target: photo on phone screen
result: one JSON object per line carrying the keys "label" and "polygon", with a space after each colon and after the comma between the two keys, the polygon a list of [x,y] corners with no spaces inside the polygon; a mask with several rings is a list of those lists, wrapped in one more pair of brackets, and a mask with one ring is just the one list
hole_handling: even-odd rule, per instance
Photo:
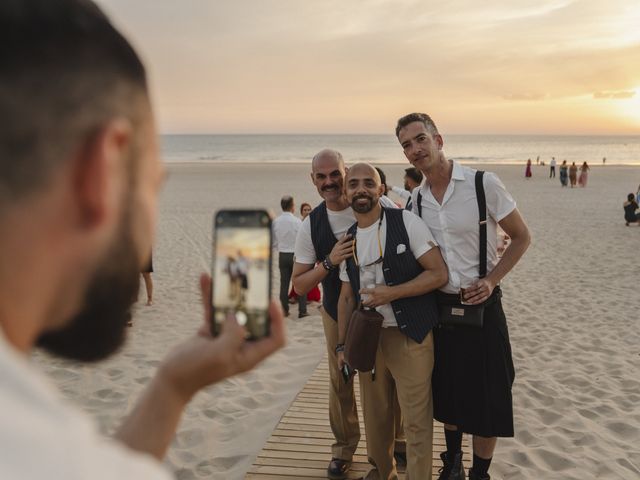
{"label": "photo on phone screen", "polygon": [[269,335],[269,325],[268,310],[271,288],[271,219],[265,210],[222,210],[216,214],[214,221],[212,278],[213,282],[212,307],[212,330],[214,335],[219,334],[221,325],[229,313],[234,313],[238,323],[247,328],[247,339],[257,339]]}

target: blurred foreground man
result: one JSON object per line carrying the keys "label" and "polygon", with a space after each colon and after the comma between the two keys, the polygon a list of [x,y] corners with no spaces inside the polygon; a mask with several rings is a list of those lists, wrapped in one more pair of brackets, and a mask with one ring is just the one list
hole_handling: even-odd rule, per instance
{"label": "blurred foreground man", "polygon": [[[137,298],[139,272],[149,259],[156,220],[156,197],[163,177],[144,69],[135,52],[92,2],[80,0],[5,0],[0,3],[0,203],[0,404],[0,479],[166,479],[170,477],[160,463],[172,439],[184,407],[199,389],[239,372],[246,371],[284,344],[282,314],[277,304],[271,304],[272,337],[250,345],[244,343],[244,330],[229,318],[220,337],[212,340],[206,327],[168,355],[113,441],[102,437],[89,419],[71,407],[29,361],[29,353],[36,344],[59,356],[83,362],[105,359],[123,343],[131,306]],[[203,274],[200,283],[205,306],[205,322],[209,317],[208,302],[211,280]]]}

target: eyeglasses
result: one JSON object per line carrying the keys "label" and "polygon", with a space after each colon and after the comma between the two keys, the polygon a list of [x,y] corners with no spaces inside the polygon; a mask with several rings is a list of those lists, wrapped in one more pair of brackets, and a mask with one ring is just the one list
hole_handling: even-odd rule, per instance
{"label": "eyeglasses", "polygon": [[382,249],[380,236],[380,232],[382,221],[384,217],[384,208],[381,208],[381,214],[380,219],[378,225],[377,233],[377,237],[379,249],[379,258],[371,263],[364,265],[360,265],[357,253],[357,237],[354,238],[352,245],[352,252],[355,264],[358,266],[361,271],[368,267],[376,265],[383,262],[383,253]]}

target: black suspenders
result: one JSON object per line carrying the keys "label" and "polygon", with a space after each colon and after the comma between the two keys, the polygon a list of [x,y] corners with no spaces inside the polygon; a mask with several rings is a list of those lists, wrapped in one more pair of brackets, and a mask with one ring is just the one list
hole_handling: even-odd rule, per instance
{"label": "black suspenders", "polygon": [[[479,278],[484,278],[487,273],[487,226],[486,203],[485,192],[483,184],[483,176],[485,172],[477,170],[475,176],[475,185],[477,202],[479,213]],[[418,215],[422,217],[422,196],[419,188],[416,201],[418,209]]]}

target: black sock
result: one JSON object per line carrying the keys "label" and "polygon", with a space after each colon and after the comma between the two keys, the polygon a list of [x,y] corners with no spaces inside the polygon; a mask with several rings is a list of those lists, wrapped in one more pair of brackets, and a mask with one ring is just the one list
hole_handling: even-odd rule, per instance
{"label": "black sock", "polygon": [[454,458],[457,453],[461,451],[462,437],[462,430],[449,430],[445,428],[445,435],[447,450],[447,455],[448,461],[453,462]]}
{"label": "black sock", "polygon": [[473,457],[473,470],[475,474],[482,478],[488,474],[488,470],[492,460],[492,458],[486,459],[481,458],[474,454]]}

